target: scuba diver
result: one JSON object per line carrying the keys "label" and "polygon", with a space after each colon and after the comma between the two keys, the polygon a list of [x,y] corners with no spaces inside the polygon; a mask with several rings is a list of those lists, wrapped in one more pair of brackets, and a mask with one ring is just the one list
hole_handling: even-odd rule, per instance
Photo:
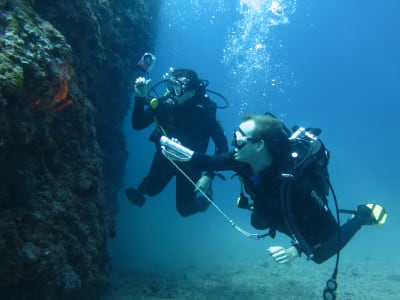
{"label": "scuba diver", "polygon": [[[186,162],[188,165],[205,170],[233,170],[239,175],[244,187],[245,192],[251,197],[254,203],[249,203],[243,192],[238,201],[238,207],[251,210],[251,225],[255,228],[261,230],[269,229],[269,236],[274,237],[277,231],[284,233],[292,239],[292,245],[287,248],[278,246],[270,247],[268,251],[277,263],[288,263],[303,253],[310,259],[319,264],[330,258],[346,245],[362,225],[384,225],[387,215],[385,209],[377,204],[359,205],[355,211],[342,211],[353,213],[353,217],[339,228],[334,216],[328,206],[328,196],[330,184],[326,167],[328,162],[329,154],[320,140],[315,137],[320,130],[299,128],[291,135],[281,121],[270,114],[264,115],[248,115],[243,118],[242,122],[234,132],[232,144],[235,148],[231,152],[215,156],[200,153],[179,144],[174,149],[172,141],[166,138],[161,138],[161,145],[164,155],[174,161]],[[311,145],[307,148],[298,148],[299,142]],[[316,169],[318,165],[323,165],[322,169]]]}
{"label": "scuba diver", "polygon": [[187,179],[165,158],[160,149],[159,141],[161,136],[167,136],[177,138],[183,143],[200,153],[206,153],[211,138],[215,146],[215,154],[223,153],[228,151],[228,145],[225,133],[216,115],[217,104],[207,96],[207,81],[199,79],[198,75],[192,69],[171,69],[170,73],[164,74],[164,80],[157,84],[166,83],[166,93],[162,97],[154,98],[150,97],[149,93],[154,87],[148,88],[150,81],[140,76],[135,82],[135,100],[132,116],[132,127],[136,130],[141,130],[155,123],[156,127],[150,136],[149,140],[156,144],[156,149],[149,172],[137,188],[126,188],[125,193],[129,201],[136,206],[142,207],[145,202],[145,195],[150,196],[158,195],[162,191],[172,178],[176,177],[176,208],[179,214],[184,217],[189,216],[197,212],[202,212],[206,210],[210,203],[204,196],[198,193],[199,188],[209,196],[212,195],[212,181],[215,176],[214,172],[206,172],[202,177],[202,170],[188,165],[183,166],[186,173],[197,185],[195,190]]}
{"label": "scuba diver", "polygon": [[[385,209],[377,204],[358,205],[356,210],[337,210],[336,220],[328,205],[327,195],[331,189],[337,207],[336,197],[330,182],[327,168],[329,153],[318,136],[321,130],[312,128],[295,127],[293,133],[279,120],[269,113],[262,115],[248,115],[244,117],[238,128],[234,130],[233,142],[234,150],[229,153],[213,156],[197,152],[163,136],[160,140],[163,154],[173,161],[187,164],[205,170],[234,170],[242,181],[242,191],[237,203],[240,208],[248,209],[251,213],[251,225],[258,230],[269,229],[269,233],[260,236],[270,235],[273,239],[277,231],[291,237],[291,247],[273,246],[268,248],[268,252],[276,262],[282,264],[287,263],[303,254],[318,264],[322,263],[336,254],[336,267],[324,290],[324,299],[335,299],[336,281],[340,251],[364,225],[383,225],[388,217]],[[344,224],[340,224],[339,212],[348,213],[352,215]],[[244,194],[250,195],[251,201]]]}

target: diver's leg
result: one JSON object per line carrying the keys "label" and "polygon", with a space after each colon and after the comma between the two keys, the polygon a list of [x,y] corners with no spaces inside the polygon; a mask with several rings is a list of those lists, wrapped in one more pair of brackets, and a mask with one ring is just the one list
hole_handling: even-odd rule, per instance
{"label": "diver's leg", "polygon": [[[197,212],[202,212],[206,210],[210,204],[210,203],[202,194],[195,191],[195,187],[190,183],[186,177],[179,173],[177,173],[176,178],[176,208],[179,214],[184,217],[189,216]],[[197,182],[201,176],[201,171],[195,170],[186,170],[187,175],[194,181],[192,182]]]}
{"label": "diver's leg", "polygon": [[161,152],[157,151],[154,155],[150,170],[148,174],[139,185],[137,189],[131,188],[126,189],[125,193],[129,201],[134,204],[140,207],[144,205],[145,199],[144,195],[154,196],[160,193],[165,187],[174,175],[174,168],[170,162],[163,156]]}
{"label": "diver's leg", "polygon": [[361,227],[363,225],[359,218],[355,217],[343,224],[340,228],[340,236],[338,232],[335,234],[325,242],[318,247],[313,250],[314,254],[313,261],[319,264],[325,261],[337,253],[348,243]]}
{"label": "diver's leg", "polygon": [[318,263],[322,263],[323,262],[335,254],[347,245],[347,244],[360,229],[364,225],[383,225],[386,220],[386,212],[380,205],[372,204],[368,204],[372,207],[368,207],[367,205],[360,205],[357,207],[357,211],[354,211],[355,215],[340,227],[340,233],[341,234],[337,233],[315,250],[314,255],[314,261]]}

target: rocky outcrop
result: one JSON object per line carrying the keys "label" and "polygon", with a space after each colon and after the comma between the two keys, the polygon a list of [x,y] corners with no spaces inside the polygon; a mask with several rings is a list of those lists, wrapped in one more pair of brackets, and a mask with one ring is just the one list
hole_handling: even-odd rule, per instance
{"label": "rocky outcrop", "polygon": [[114,1],[80,0],[58,1],[0,0],[0,290],[4,299],[91,299],[106,287],[110,260],[107,250],[107,239],[115,233],[111,215],[117,208],[117,193],[121,186],[127,156],[122,131],[122,124],[128,106],[136,60],[142,52],[151,48],[152,30],[159,1]]}

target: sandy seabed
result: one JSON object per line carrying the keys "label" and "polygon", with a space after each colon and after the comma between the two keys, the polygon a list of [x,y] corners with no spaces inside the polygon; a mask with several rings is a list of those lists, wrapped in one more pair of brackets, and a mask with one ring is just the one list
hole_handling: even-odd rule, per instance
{"label": "sandy seabed", "polygon": [[[225,265],[216,265],[207,269],[197,266],[188,266],[182,269],[171,271],[160,270],[152,271],[115,271],[112,275],[112,286],[110,294],[104,299],[108,300],[147,299],[187,299],[191,300],[214,299],[245,299],[249,300],[268,299],[278,300],[303,299],[322,299],[322,292],[333,271],[334,259],[321,265],[299,259],[289,265],[278,265],[271,261],[266,262],[255,258],[254,261],[250,261]],[[370,258],[361,258],[353,259],[342,260],[339,267],[337,299],[390,300],[400,300],[400,267],[388,261],[381,261]]]}

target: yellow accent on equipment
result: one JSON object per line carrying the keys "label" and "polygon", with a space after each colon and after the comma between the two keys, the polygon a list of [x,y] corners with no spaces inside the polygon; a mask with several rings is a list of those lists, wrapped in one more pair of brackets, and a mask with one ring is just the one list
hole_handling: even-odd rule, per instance
{"label": "yellow accent on equipment", "polygon": [[157,108],[158,106],[158,99],[156,98],[152,98],[150,101],[149,106],[153,109]]}
{"label": "yellow accent on equipment", "polygon": [[377,204],[367,204],[366,206],[371,210],[371,214],[374,218],[377,221],[373,224],[380,227],[381,226],[383,226],[386,221],[387,217],[387,214],[385,209],[381,206]]}

